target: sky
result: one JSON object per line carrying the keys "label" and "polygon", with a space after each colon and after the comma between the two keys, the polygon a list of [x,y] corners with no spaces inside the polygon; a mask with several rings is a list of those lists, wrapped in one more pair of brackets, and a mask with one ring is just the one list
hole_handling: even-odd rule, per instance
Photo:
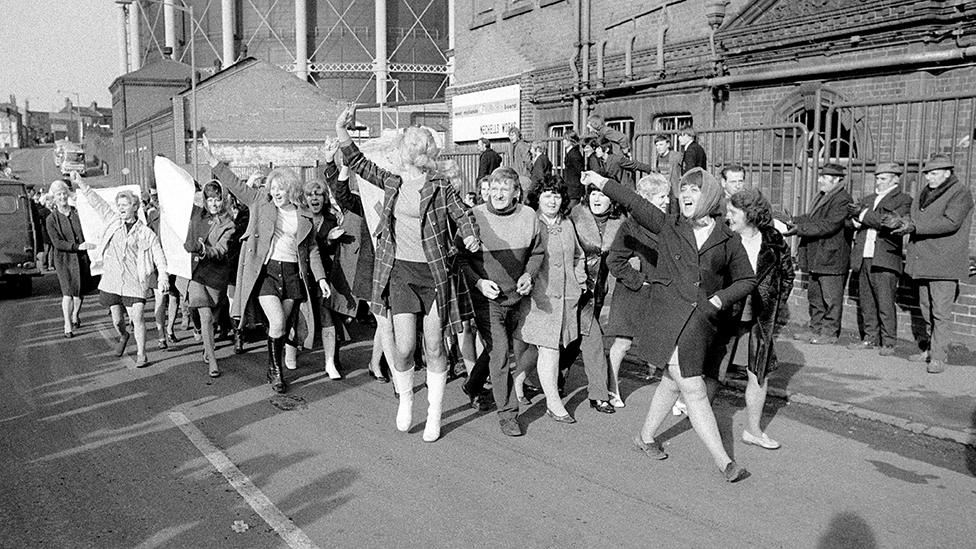
{"label": "sky", "polygon": [[99,106],[111,107],[111,97],[108,87],[118,75],[117,14],[118,7],[113,0],[0,0],[0,84],[0,102],[7,102],[9,95],[14,94],[20,107],[29,98],[31,111],[57,111],[63,107],[65,96],[85,106],[96,100]]}

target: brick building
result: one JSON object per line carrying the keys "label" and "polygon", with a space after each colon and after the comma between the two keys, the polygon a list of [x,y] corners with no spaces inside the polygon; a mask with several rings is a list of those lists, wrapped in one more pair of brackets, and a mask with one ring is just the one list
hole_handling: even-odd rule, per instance
{"label": "brick building", "polygon": [[[321,146],[336,116],[336,100],[315,86],[263,61],[249,58],[198,82],[195,99],[198,131],[206,133],[217,155],[226,160],[243,176],[260,166],[287,166],[299,168],[304,177],[318,163]],[[118,78],[112,87],[116,110],[115,142],[122,155],[121,169],[128,169],[122,178],[123,183],[153,186],[152,165],[154,156],[161,154],[193,171],[193,94],[182,74],[189,76],[189,67],[172,61],[162,60]],[[209,178],[210,168],[200,159],[197,177],[202,180]]]}
{"label": "brick building", "polygon": [[9,102],[0,102],[0,149],[13,148],[27,147],[27,130],[23,118],[23,114],[17,105],[15,96],[11,95]]}
{"label": "brick building", "polygon": [[[817,166],[827,159],[846,165],[853,196],[869,194],[874,164],[891,159],[904,165],[903,187],[914,194],[919,181],[918,164],[937,151],[953,156],[960,178],[971,183],[976,173],[973,143],[976,115],[976,2],[960,0],[651,0],[629,1],[569,0],[476,0],[455,3],[455,75],[445,97],[453,117],[448,139],[460,151],[473,150],[479,133],[503,142],[505,127],[516,122],[529,140],[550,140],[550,154],[558,167],[562,149],[558,139],[564,132],[582,127],[588,114],[597,113],[633,137],[633,155],[643,161],[653,160],[652,134],[674,132],[682,123],[695,125],[713,171],[729,161],[745,164],[751,179],[780,208],[803,213],[813,195]],[[955,331],[970,344],[976,342],[976,285],[964,284],[955,312]],[[910,338],[913,297],[906,287],[901,297],[904,337]],[[805,282],[801,277],[795,299],[803,302]],[[853,323],[855,315],[849,310],[844,319]]]}

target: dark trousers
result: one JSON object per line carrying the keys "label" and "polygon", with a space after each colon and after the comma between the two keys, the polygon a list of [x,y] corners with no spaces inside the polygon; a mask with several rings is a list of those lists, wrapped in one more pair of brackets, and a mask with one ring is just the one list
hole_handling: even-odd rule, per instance
{"label": "dark trousers", "polygon": [[875,345],[881,345],[890,347],[895,346],[897,338],[897,313],[895,303],[899,274],[891,270],[872,266],[872,258],[863,258],[858,276],[859,296],[859,303],[858,312],[860,323],[864,330],[863,339]]}
{"label": "dark trousers", "polygon": [[591,319],[580,319],[581,323],[590,320],[590,328],[588,333],[583,335],[562,350],[560,354],[560,382],[564,376],[563,372],[568,372],[578,356],[582,355],[584,370],[588,384],[588,398],[594,400],[608,400],[608,370],[609,366],[604,345],[602,328],[598,322],[599,313],[595,312],[597,316]]}
{"label": "dark trousers", "polygon": [[478,357],[465,385],[465,389],[472,395],[478,394],[483,388],[487,377],[491,377],[493,395],[500,419],[514,419],[518,414],[518,406],[512,374],[509,364],[509,346],[518,320],[519,304],[501,305],[493,301],[477,299],[474,301],[475,323],[484,345],[483,351]]}
{"label": "dark trousers", "polygon": [[943,280],[917,279],[918,287],[920,308],[930,339],[930,360],[945,362],[947,358],[948,346],[951,340],[952,306],[958,295],[958,282],[954,280]]}
{"label": "dark trousers", "polygon": [[843,299],[846,275],[831,275],[811,273],[808,288],[808,300],[810,316],[810,327],[812,332],[825,337],[835,337],[840,335],[843,307]]}

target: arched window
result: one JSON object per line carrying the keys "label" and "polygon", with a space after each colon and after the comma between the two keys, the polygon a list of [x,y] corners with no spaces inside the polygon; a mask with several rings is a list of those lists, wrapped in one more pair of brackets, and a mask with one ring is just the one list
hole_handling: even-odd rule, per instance
{"label": "arched window", "polygon": [[[838,111],[830,111],[828,104],[820,104],[821,125],[818,132],[815,126],[815,120],[816,114],[813,108],[799,108],[787,117],[789,122],[803,125],[809,130],[810,134],[807,145],[807,157],[812,159],[815,139],[819,141],[819,161],[827,158],[838,160],[858,158],[858,149],[854,132],[847,120],[842,119]],[[826,135],[829,130],[830,136]]]}

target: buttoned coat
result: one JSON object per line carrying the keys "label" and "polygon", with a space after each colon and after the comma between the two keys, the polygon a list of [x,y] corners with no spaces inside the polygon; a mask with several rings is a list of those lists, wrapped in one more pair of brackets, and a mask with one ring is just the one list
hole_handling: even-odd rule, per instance
{"label": "buttoned coat", "polygon": [[580,334],[588,335],[597,310],[603,306],[608,289],[608,274],[607,257],[610,249],[623,222],[621,218],[607,218],[602,234],[592,212],[586,203],[582,203],[571,209],[570,218],[575,226],[578,240],[585,257],[585,266],[587,294],[580,302]]}
{"label": "buttoned coat", "polygon": [[[439,313],[444,329],[456,334],[460,333],[462,320],[473,318],[473,312],[466,286],[459,284],[455,262],[459,252],[451,224],[456,223],[458,240],[471,236],[479,238],[477,225],[467,207],[461,200],[454,186],[445,178],[434,176],[428,178],[421,189],[420,210],[422,247],[431,270]],[[388,286],[395,258],[394,218],[393,212],[403,180],[400,176],[380,168],[361,153],[353,142],[342,144],[345,165],[364,180],[385,191],[383,208],[375,235],[376,243],[371,304],[371,310],[376,314],[384,314],[388,307],[384,293]]]}
{"label": "buttoned coat", "polygon": [[920,203],[921,191],[911,204],[911,219],[915,229],[909,240],[907,256],[906,273],[914,279],[935,279],[966,280],[968,276],[970,231],[972,222],[973,197],[968,185],[960,181],[954,173],[943,185],[950,186],[928,206],[922,207]]}
{"label": "buttoned coat", "polygon": [[[610,317],[605,334],[623,337],[633,337],[633,327],[645,321],[650,305],[651,282],[658,259],[658,235],[641,226],[633,217],[628,217],[619,229],[608,253],[607,262],[609,273],[616,278],[610,309]],[[638,264],[636,269],[633,263],[635,258]]]}
{"label": "buttoned coat", "polygon": [[[652,276],[651,303],[647,320],[639,326],[644,330],[634,336],[635,352],[640,358],[656,365],[665,366],[677,346],[679,355],[679,364],[683,377],[701,375],[708,350],[711,346],[719,327],[720,312],[728,310],[756,288],[756,278],[740,239],[724,223],[716,222],[709,236],[699,250],[691,223],[679,214],[666,214],[632,191],[612,180],[607,182],[603,193],[629,209],[634,220],[658,236],[658,261]],[[709,300],[715,295],[721,300],[721,309],[714,306]]]}
{"label": "buttoned coat", "polygon": [[490,148],[485,149],[479,156],[478,181],[483,177],[488,176],[496,169],[501,166],[502,161],[501,157],[497,152]]}
{"label": "buttoned coat", "polygon": [[77,210],[73,207],[69,207],[69,213],[66,217],[56,206],[48,216],[45,222],[50,240],[53,247],[53,259],[62,294],[68,296],[81,296],[92,289],[93,282],[90,272],[90,260],[87,251],[78,248],[85,240]]}
{"label": "buttoned coat", "polygon": [[863,255],[866,242],[868,229],[873,229],[877,231],[872,260],[872,266],[893,271],[900,274],[903,269],[903,236],[892,234],[891,229],[884,227],[882,223],[883,217],[891,215],[901,217],[909,214],[911,207],[911,197],[896,187],[882,198],[877,207],[873,207],[878,193],[873,193],[863,198],[861,204],[868,206],[860,222],[862,226],[855,234],[855,239],[851,257],[851,269],[856,272],[860,270]]}
{"label": "buttoned coat", "polygon": [[847,275],[850,266],[851,250],[851,235],[853,227],[848,215],[847,207],[852,201],[848,192],[842,187],[834,190],[824,196],[809,213],[795,219],[796,234],[800,237],[798,252],[798,265],[801,270],[809,273],[827,275]]}
{"label": "buttoned coat", "polygon": [[680,166],[680,175],[683,175],[692,169],[698,167],[707,170],[707,157],[703,147],[699,144],[697,140],[693,140],[689,144],[681,153]]}
{"label": "buttoned coat", "polygon": [[522,299],[520,304],[522,319],[518,331],[522,340],[527,343],[552,348],[567,345],[579,336],[578,305],[586,279],[585,255],[578,241],[573,222],[567,218],[561,218],[556,224],[548,225],[540,216],[540,233],[542,244],[546,251],[542,265],[533,281],[532,289],[528,299]]}
{"label": "buttoned coat", "polygon": [[[234,221],[225,213],[212,216],[200,206],[194,206],[191,215],[191,220],[184,247],[191,254],[191,264],[192,280],[221,292],[225,292],[236,264],[228,254],[231,246],[231,239],[235,230]],[[204,246],[201,251],[198,244],[201,237],[204,241]]]}
{"label": "buttoned coat", "polygon": [[[249,208],[250,216],[240,252],[239,268],[236,280],[235,295],[230,314],[236,318],[241,318],[249,300],[256,296],[255,289],[271,249],[278,209],[264,189],[253,189],[246,186],[230,169],[225,163],[221,163],[212,169],[215,176],[223,186]],[[314,339],[312,302],[313,285],[326,276],[317,247],[311,213],[306,209],[298,208],[298,228],[296,238],[298,245],[298,272],[308,297],[299,304],[300,314],[296,316],[294,343],[308,348],[312,347]]]}

